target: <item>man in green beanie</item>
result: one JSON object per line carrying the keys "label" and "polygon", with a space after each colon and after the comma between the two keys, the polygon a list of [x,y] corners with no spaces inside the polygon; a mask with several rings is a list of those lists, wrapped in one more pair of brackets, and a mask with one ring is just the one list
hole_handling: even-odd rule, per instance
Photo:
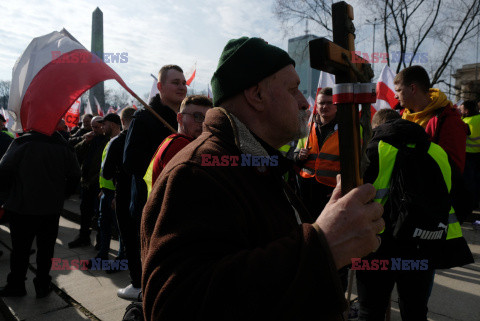
{"label": "man in green beanie", "polygon": [[376,235],[384,226],[381,204],[369,202],[374,198],[375,190],[372,185],[364,185],[342,197],[339,181],[330,201],[317,220],[318,213],[308,213],[282,178],[283,173],[292,169],[292,163],[275,150],[293,139],[305,136],[308,104],[298,88],[300,81],[294,67],[294,62],[286,52],[258,38],[241,37],[228,42],[221,55],[217,69],[211,81],[216,107],[207,112],[202,134],[174,157],[161,173],[144,208],[141,232],[143,273],[142,282],[144,313],[147,320],[308,320],[312,319],[341,320],[346,305],[337,270],[351,262],[351,258],[361,257],[377,249],[380,243]]}

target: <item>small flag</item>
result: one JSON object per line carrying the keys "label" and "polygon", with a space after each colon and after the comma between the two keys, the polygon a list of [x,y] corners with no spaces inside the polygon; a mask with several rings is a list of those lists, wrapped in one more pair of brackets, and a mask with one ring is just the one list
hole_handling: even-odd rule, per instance
{"label": "small flag", "polygon": [[196,73],[196,61],[194,65],[186,75],[185,75],[187,80],[186,81],[186,85],[190,86],[190,85],[193,81],[195,77]]}

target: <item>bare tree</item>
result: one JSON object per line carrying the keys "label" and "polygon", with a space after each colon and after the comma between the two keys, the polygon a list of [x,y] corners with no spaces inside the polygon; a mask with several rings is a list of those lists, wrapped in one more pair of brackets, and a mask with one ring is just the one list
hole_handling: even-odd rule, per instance
{"label": "bare tree", "polygon": [[286,33],[292,29],[292,26],[305,21],[305,19],[313,22],[320,26],[321,31],[325,31],[330,37],[332,33],[331,14],[331,7],[332,1],[322,0],[275,0],[273,10],[275,15],[279,20],[281,22],[285,32]]}
{"label": "bare tree", "polygon": [[[389,58],[387,62],[389,65],[396,64],[396,73],[404,68],[418,63],[419,54],[428,55],[428,68],[426,68],[430,75],[432,85],[440,83],[446,83],[450,89],[454,85],[441,78],[447,68],[451,66],[452,60],[472,39],[477,34],[475,32],[480,20],[480,0],[359,0],[355,1],[369,12],[369,19],[377,19],[383,26],[383,45]],[[289,28],[306,19],[315,23],[320,31],[331,33],[331,1],[319,0],[275,0],[273,11],[284,27]],[[426,65],[426,60],[420,62]]]}
{"label": "bare tree", "polygon": [[0,106],[1,106],[6,109],[8,104],[9,96],[11,81],[5,81],[1,80],[0,83]]}

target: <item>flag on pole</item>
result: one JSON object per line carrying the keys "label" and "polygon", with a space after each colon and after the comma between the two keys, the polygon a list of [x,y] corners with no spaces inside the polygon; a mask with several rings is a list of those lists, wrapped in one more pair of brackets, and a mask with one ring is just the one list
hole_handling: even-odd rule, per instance
{"label": "flag on pole", "polygon": [[107,111],[107,114],[114,113],[116,112],[116,109],[112,106],[111,105]]}
{"label": "flag on pole", "polygon": [[213,94],[209,85],[208,83],[207,86],[207,97],[211,99],[213,99]]}
{"label": "flag on pole", "polygon": [[94,95],[94,99],[97,110],[97,114],[102,117],[104,116],[103,110],[102,109],[98,101]]}
{"label": "flag on pole", "polygon": [[72,128],[78,125],[80,114],[80,99],[77,99],[72,105],[65,115],[65,123],[67,127]]}
{"label": "flag on pole", "polygon": [[16,62],[13,68],[8,109],[14,123],[12,127],[14,132],[18,132],[34,130],[49,135],[55,131],[57,123],[81,94],[96,84],[109,79],[114,79],[131,94],[136,95],[124,82],[118,74],[110,67],[91,53],[64,29],[60,32],[55,31],[46,35],[34,38]]}
{"label": "flag on pole", "polygon": [[311,107],[310,111],[312,112],[312,118],[316,111],[316,104],[317,98],[319,93],[322,88],[329,87],[333,88],[335,84],[335,76],[332,74],[322,71],[320,71],[319,79],[315,98],[314,103]]}
{"label": "flag on pole", "polygon": [[188,73],[185,75],[187,80],[186,81],[186,85],[190,86],[190,85],[193,81],[195,77],[196,73],[196,61],[194,65],[191,69],[190,69]]}
{"label": "flag on pole", "polygon": [[377,111],[386,108],[390,108],[394,109],[398,102],[399,101],[395,98],[394,81],[395,76],[391,70],[388,65],[385,65],[381,73],[377,82],[376,89],[377,100],[375,104],[372,104],[372,117],[373,115],[373,111]]}
{"label": "flag on pole", "polygon": [[87,104],[84,111],[84,114],[89,114],[93,115],[93,114],[89,98],[87,100]]}
{"label": "flag on pole", "polygon": [[6,110],[2,108],[0,108],[1,114],[2,114],[6,121],[5,125],[7,129],[8,128],[11,128],[12,122],[11,123],[9,115],[7,111],[8,110]]}
{"label": "flag on pole", "polygon": [[152,74],[151,73],[151,77],[153,77],[153,82],[150,93],[148,99],[147,103],[150,103],[151,99],[157,95],[155,94],[159,94],[158,87],[157,88],[158,79]]}

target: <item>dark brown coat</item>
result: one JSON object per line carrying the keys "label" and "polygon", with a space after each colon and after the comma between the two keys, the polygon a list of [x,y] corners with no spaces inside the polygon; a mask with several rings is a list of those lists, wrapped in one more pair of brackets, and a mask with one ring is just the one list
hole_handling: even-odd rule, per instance
{"label": "dark brown coat", "polygon": [[146,320],[339,320],[339,314],[345,307],[345,302],[331,253],[323,236],[319,236],[310,223],[312,218],[302,217],[303,224],[298,225],[295,213],[284,192],[279,167],[271,167],[262,172],[255,167],[235,166],[214,167],[202,166],[202,154],[221,156],[247,154],[267,156],[267,152],[244,125],[233,116],[219,107],[208,111],[202,135],[177,154],[162,172],[144,209],[141,234],[142,244],[143,276],[142,281],[144,311]]}

